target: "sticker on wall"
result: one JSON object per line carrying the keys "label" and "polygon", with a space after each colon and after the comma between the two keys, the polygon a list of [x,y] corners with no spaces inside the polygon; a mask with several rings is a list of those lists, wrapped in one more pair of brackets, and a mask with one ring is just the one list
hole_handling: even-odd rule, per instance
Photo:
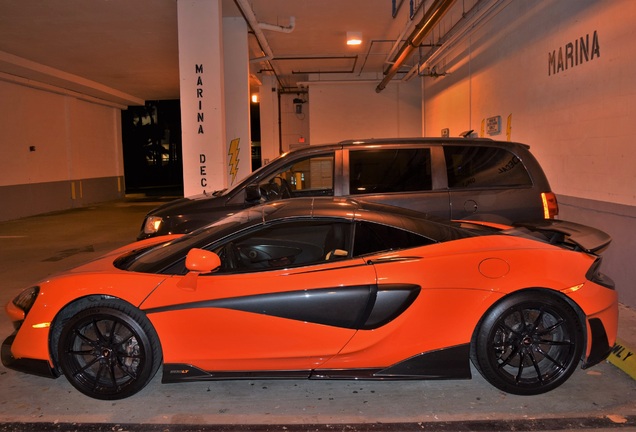
{"label": "sticker on wall", "polygon": [[508,114],[510,115],[507,118],[507,122],[506,133],[507,141],[511,141],[511,128],[512,118],[512,114]]}
{"label": "sticker on wall", "polygon": [[496,135],[500,133],[501,131],[501,116],[494,116],[486,119],[486,131],[488,135]]}
{"label": "sticker on wall", "polygon": [[239,145],[240,141],[240,138],[235,138],[231,140],[228,152],[229,160],[228,164],[230,169],[229,168],[229,173],[231,176],[231,184],[234,184],[235,179],[239,169],[239,161],[240,161],[239,157],[240,149]]}

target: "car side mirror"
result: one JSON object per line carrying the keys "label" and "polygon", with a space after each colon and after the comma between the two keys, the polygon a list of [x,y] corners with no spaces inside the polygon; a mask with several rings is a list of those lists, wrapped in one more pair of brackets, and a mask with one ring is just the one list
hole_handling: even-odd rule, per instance
{"label": "car side mirror", "polygon": [[197,248],[193,248],[187,253],[185,265],[188,272],[177,284],[178,287],[187,291],[195,291],[197,287],[198,276],[203,273],[209,273],[219,268],[221,264],[220,258],[216,253]]}
{"label": "car side mirror", "polygon": [[262,196],[261,191],[261,190],[258,184],[250,184],[245,187],[245,201],[250,202],[255,202],[260,201]]}
{"label": "car side mirror", "polygon": [[209,273],[219,268],[221,264],[220,258],[216,253],[198,248],[193,248],[188,253],[186,257],[186,267],[188,271],[200,273]]}

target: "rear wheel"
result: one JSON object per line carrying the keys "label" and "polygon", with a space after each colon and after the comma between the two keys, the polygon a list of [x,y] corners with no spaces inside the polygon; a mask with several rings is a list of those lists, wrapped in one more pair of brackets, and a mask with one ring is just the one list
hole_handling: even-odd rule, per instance
{"label": "rear wheel", "polygon": [[494,386],[509,393],[521,395],[532,395],[547,392],[557,387],[567,380],[576,368],[583,351],[583,330],[576,312],[566,303],[554,295],[533,291],[513,295],[505,299],[488,312],[480,324],[474,337],[471,349],[472,361],[483,376]]}
{"label": "rear wheel", "polygon": [[137,309],[126,304],[105,301],[102,305],[95,305],[81,311],[68,320],[65,324],[60,335],[58,347],[58,360],[62,371],[72,385],[84,394],[97,399],[111,400],[124,398],[133,395],[144,387],[154,376],[161,362],[161,353],[156,332],[144,314]]}

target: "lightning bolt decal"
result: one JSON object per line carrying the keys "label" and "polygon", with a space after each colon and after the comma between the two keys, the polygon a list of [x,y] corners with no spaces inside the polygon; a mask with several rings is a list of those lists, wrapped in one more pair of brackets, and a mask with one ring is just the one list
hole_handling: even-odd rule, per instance
{"label": "lightning bolt decal", "polygon": [[236,138],[231,141],[228,156],[231,156],[228,164],[230,168],[230,174],[232,175],[232,179],[231,184],[233,184],[235,180],[236,176],[238,172],[238,164],[240,160],[238,157],[240,152],[239,143],[241,138]]}

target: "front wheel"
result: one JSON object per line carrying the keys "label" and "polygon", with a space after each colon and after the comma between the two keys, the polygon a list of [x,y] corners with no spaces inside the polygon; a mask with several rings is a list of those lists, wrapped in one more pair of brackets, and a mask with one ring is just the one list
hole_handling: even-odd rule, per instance
{"label": "front wheel", "polygon": [[496,387],[509,393],[521,395],[532,395],[544,393],[557,387],[567,380],[576,368],[583,351],[583,330],[578,316],[568,304],[554,295],[532,291],[512,295],[498,304],[488,312],[480,324],[474,336],[471,348],[471,358],[476,367],[488,382]]}
{"label": "front wheel", "polygon": [[161,353],[156,332],[143,313],[131,306],[125,304],[105,302],[103,306],[98,305],[82,310],[66,322],[60,335],[58,349],[58,359],[62,371],[72,385],[81,392],[96,399],[109,400],[126,398],[141,390],[154,376],[161,362]]}

